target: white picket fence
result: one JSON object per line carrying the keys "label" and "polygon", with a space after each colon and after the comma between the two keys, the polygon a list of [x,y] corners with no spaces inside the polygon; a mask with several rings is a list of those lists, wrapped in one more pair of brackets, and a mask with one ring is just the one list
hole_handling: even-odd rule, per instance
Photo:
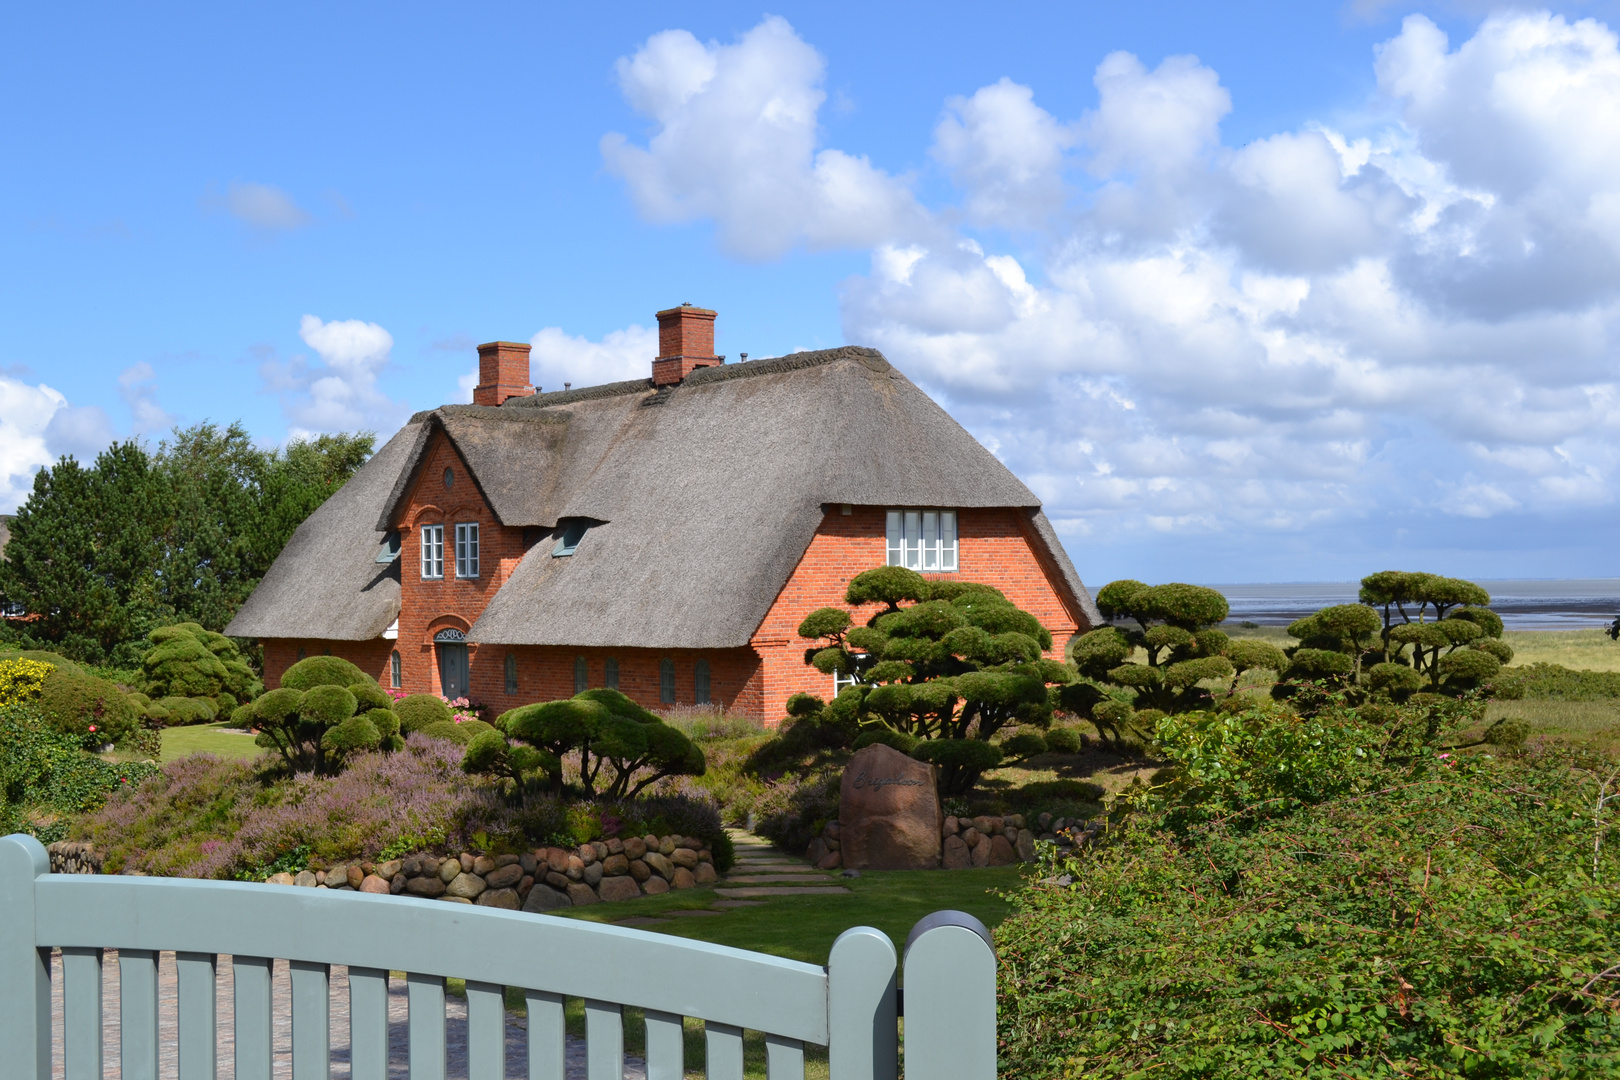
{"label": "white picket fence", "polygon": [[[0,837],[0,1080],[50,1080],[53,1037],[61,1041],[66,1080],[100,1080],[103,1075],[103,949],[118,950],[121,1080],[159,1080],[158,958],[162,951],[176,954],[178,1080],[215,1080],[218,1071],[217,957],[233,958],[235,1080],[272,1080],[272,960],[290,962],[292,1080],[327,1080],[330,1070],[330,965],[348,967],[351,1078],[385,1080],[388,1075],[388,972],[407,971],[409,1066],[412,1080],[443,1080],[446,1074],[445,978],[467,980],[468,1080],[503,1080],[506,1054],[503,987],[521,988],[527,1004],[528,1080],[565,1080],[564,998],[584,999],[588,1080],[623,1080],[625,1006],[645,1010],[647,1080],[681,1080],[684,1074],[683,1017],[703,1020],[708,1080],[743,1080],[744,1030],[763,1032],[769,1080],[803,1080],[805,1045],[826,1046],[831,1080],[896,1080],[901,1072],[897,976],[904,973],[904,1069],[907,1080],[992,1080],[996,1071],[995,957],[984,925],[963,912],[937,912],[918,923],[907,940],[902,966],[887,935],[866,926],[849,929],[836,940],[825,968],[722,946],[576,920],[410,898],[259,884],[142,877],[51,874],[47,852],[32,836]],[[61,949],[62,1029],[52,1033],[51,949]]]}

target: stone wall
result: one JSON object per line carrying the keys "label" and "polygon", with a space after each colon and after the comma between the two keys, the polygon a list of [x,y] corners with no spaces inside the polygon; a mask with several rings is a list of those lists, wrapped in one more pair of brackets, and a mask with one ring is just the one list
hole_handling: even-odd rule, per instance
{"label": "stone wall", "polygon": [[[1030,822],[1021,814],[1003,816],[945,817],[942,830],[942,868],[949,869],[1009,865],[1015,863],[1036,861],[1036,841],[1052,843],[1060,855],[1065,855],[1092,842],[1101,830],[1101,825],[1080,819],[1054,818],[1050,813],[1042,813]],[[820,869],[830,870],[842,867],[840,822],[833,821],[825,827],[821,836],[812,841],[806,853],[806,858]]]}
{"label": "stone wall", "polygon": [[88,842],[60,841],[47,846],[51,873],[76,874],[98,874],[102,872],[103,858]]}
{"label": "stone wall", "polygon": [[591,842],[571,849],[548,847],[517,855],[488,856],[416,854],[380,863],[365,862],[272,875],[268,883],[410,896],[532,912],[625,899],[712,884],[719,880],[711,851],[700,839],[673,834]]}

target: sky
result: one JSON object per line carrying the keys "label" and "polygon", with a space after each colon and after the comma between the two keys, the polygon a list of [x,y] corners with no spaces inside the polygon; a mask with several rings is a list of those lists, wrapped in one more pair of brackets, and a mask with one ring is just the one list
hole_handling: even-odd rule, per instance
{"label": "sky", "polygon": [[1395,567],[1483,578],[1616,576],[1620,449],[1620,2],[1543,7],[1351,3],[780,4],[446,5],[13,5],[0,38],[0,511],[26,500],[35,471],[67,453],[86,461],[117,439],[161,440],[175,425],[240,421],[265,446],[335,430],[392,433],[414,411],[470,399],[479,341],[532,340],[534,380],[547,389],[646,375],[656,348],[653,312],[685,301],[718,310],[717,352],[763,357],[848,343],[877,347],[1037,492],[1085,580],[1328,581]]}

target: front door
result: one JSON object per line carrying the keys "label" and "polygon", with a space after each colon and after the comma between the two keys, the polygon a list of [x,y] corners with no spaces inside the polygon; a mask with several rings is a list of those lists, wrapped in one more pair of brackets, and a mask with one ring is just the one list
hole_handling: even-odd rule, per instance
{"label": "front door", "polygon": [[438,657],[441,691],[444,697],[452,700],[467,697],[469,664],[467,645],[463,642],[441,642],[436,643]]}

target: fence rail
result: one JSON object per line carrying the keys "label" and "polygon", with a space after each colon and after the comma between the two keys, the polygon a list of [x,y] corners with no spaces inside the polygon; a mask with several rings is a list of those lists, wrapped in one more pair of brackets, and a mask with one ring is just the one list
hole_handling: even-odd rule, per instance
{"label": "fence rail", "polygon": [[[46,850],[30,836],[0,837],[0,1080],[51,1080],[51,949],[61,949],[64,1080],[102,1080],[103,949],[118,949],[121,1080],[158,1080],[158,956],[175,953],[179,1080],[213,1080],[217,1074],[217,957],[232,956],[236,1080],[271,1080],[272,961],[290,962],[292,1080],[326,1080],[330,1066],[329,967],[348,967],[351,1070],[353,1080],[384,1080],[388,1075],[388,972],[407,971],[409,1066],[413,1080],[443,1080],[446,1073],[445,978],[467,980],[469,1080],[499,1080],[506,1075],[503,987],[521,988],[528,1008],[529,1080],[564,1080],[564,999],[585,999],[587,1080],[623,1080],[623,1008],[645,1010],[647,1080],[679,1080],[684,1074],[683,1018],[697,1018],[706,1026],[705,1069],[710,1080],[742,1080],[744,1030],[764,1033],[769,1080],[803,1080],[805,1045],[826,1046],[831,1080],[896,1080],[899,1074],[897,957],[887,935],[868,927],[852,928],[836,939],[825,968],[732,948],[582,921],[411,898],[243,883],[160,878],[51,874]],[[905,946],[906,1080],[990,1080],[995,1074],[995,959],[986,928],[962,912],[939,912],[917,923]]]}

